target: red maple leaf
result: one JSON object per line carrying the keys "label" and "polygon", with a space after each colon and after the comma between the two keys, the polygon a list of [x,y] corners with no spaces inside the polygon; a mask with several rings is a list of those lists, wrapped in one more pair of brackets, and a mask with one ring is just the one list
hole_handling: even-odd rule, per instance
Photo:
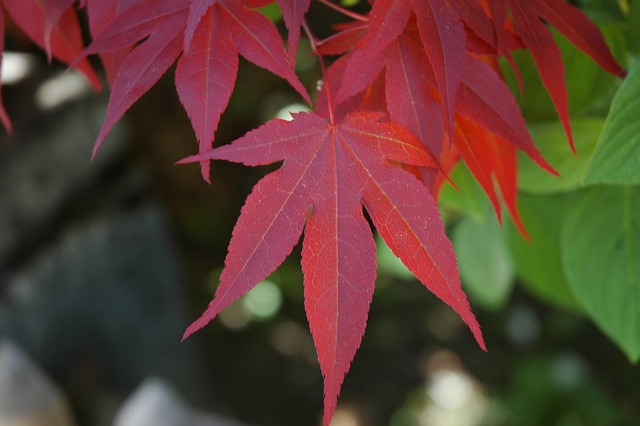
{"label": "red maple leaf", "polygon": [[[154,85],[173,63],[178,60],[175,78],[178,95],[190,119],[199,143],[200,152],[205,152],[211,148],[220,117],[227,105],[235,84],[239,55],[285,79],[309,102],[308,94],[289,65],[282,41],[276,28],[264,15],[248,8],[237,0],[149,0],[125,9],[97,36],[84,54],[101,53],[123,49],[132,49],[122,61],[114,78],[105,121],[96,141],[94,154],[114,125],[133,104]],[[204,161],[201,166],[204,179],[209,180],[209,163]]]}
{"label": "red maple leaf", "polygon": [[[542,157],[531,139],[514,97],[496,71],[473,55],[465,54],[457,95],[454,130],[453,144],[489,197],[499,218],[501,214],[498,195],[494,187],[494,177],[501,190],[507,208],[522,232],[526,234],[520,220],[517,208],[516,162],[514,148],[518,147],[543,168],[555,174],[554,170]],[[391,42],[378,56],[378,60],[363,66],[358,73],[359,84],[370,89],[378,75],[384,71],[384,89],[386,105],[391,121],[402,125],[418,137],[427,148],[441,163],[445,154],[451,151],[444,132],[441,103],[436,78],[419,36],[416,25],[410,21],[404,31]],[[359,45],[365,36],[362,23],[347,27],[337,36],[324,41],[321,45],[322,52],[348,51]],[[434,183],[443,181],[432,176],[439,171],[419,169],[414,171],[436,193]],[[472,132],[475,139],[469,142],[469,136],[459,129],[461,119],[463,128],[476,128],[470,124],[465,126],[464,117],[480,126],[479,130]],[[350,69],[338,61],[333,67],[343,74]],[[497,140],[506,150],[490,155]],[[352,97],[343,102],[354,103]],[[491,23],[488,19],[479,23]],[[499,168],[503,173],[496,173]]]}
{"label": "red maple leaf", "polygon": [[291,122],[275,119],[232,143],[188,159],[183,162],[223,159],[254,166],[284,161],[282,167],[260,180],[247,200],[234,229],[219,287],[207,311],[184,332],[186,337],[209,323],[220,311],[264,279],[284,261],[304,231],[302,254],[305,294],[305,307],[324,379],[325,395],[325,424],[330,423],[342,382],[364,333],[376,275],[375,246],[371,229],[363,213],[364,207],[380,235],[392,250],[427,288],[452,307],[470,328],[481,347],[485,348],[479,326],[461,289],[454,252],[446,236],[437,206],[427,188],[411,174],[394,165],[390,161],[420,166],[435,166],[435,161],[418,139],[399,125],[378,121],[383,115],[375,113],[352,113],[335,125],[317,114],[297,114]]}
{"label": "red maple leaf", "polygon": [[[86,4],[89,26],[91,34],[94,38],[107,28],[113,20],[125,10],[130,7],[143,2],[145,0],[85,0]],[[122,62],[131,49],[130,47],[125,47],[114,51],[102,52],[100,56],[109,84],[112,84],[116,74]]]}
{"label": "red maple leaf", "polygon": [[310,6],[311,0],[278,0],[278,3],[282,11],[285,23],[288,29],[288,49],[289,61],[291,66],[295,65],[296,54],[300,36],[300,29],[305,16]]}
{"label": "red maple leaf", "polygon": [[[4,9],[23,32],[37,45],[45,50],[49,59],[54,58],[66,64],[72,64],[83,48],[82,35],[75,8],[73,6],[74,0],[3,0],[0,4],[0,53],[4,52],[4,38],[5,34],[4,15]],[[75,61],[75,68],[84,75],[93,87],[97,90],[101,89],[100,81],[87,60]],[[7,130],[11,132],[11,122],[0,99],[0,120]]]}
{"label": "red maple leaf", "polygon": [[377,0],[373,5],[369,18],[368,32],[363,46],[354,52],[345,71],[342,85],[337,100],[341,100],[360,91],[363,87],[361,80],[363,71],[370,70],[371,65],[379,63],[381,53],[395,40],[401,35],[409,22],[414,22],[410,18],[414,16],[420,40],[434,74],[436,87],[440,97],[443,111],[448,123],[449,134],[453,134],[453,119],[457,92],[464,66],[464,59],[466,52],[466,41],[463,23],[454,9],[447,5],[446,0]]}
{"label": "red maple leaf", "polygon": [[567,92],[565,82],[565,73],[560,50],[547,26],[541,19],[545,20],[570,40],[573,44],[591,57],[605,70],[622,78],[625,73],[616,62],[607,46],[601,33],[580,9],[561,0],[533,0],[525,2],[521,0],[489,0],[493,15],[501,18],[495,23],[498,40],[504,39],[505,26],[499,21],[507,18],[505,11],[507,5],[511,12],[511,19],[518,35],[533,57],[545,87],[549,93],[564,127],[572,149],[575,150],[569,119]]}

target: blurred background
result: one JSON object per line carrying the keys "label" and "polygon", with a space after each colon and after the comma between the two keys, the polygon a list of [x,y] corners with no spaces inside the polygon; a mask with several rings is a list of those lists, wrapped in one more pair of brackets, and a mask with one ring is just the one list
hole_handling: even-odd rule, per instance
{"label": "blurred background", "polygon": [[[304,312],[299,247],[273,275],[222,313],[213,323],[181,344],[182,332],[206,307],[217,284],[234,222],[251,187],[272,168],[249,168],[219,161],[212,165],[212,186],[201,181],[198,165],[172,166],[175,162],[197,151],[194,135],[169,74],[130,110],[91,163],[91,149],[106,112],[106,94],[95,95],[79,75],[48,64],[41,54],[11,38],[7,47],[27,53],[4,55],[3,97],[14,123],[14,135],[0,135],[0,425],[240,425],[273,426],[320,425],[322,410],[322,380]],[[514,263],[492,236],[501,231],[483,199],[468,216],[456,210],[463,201],[445,192],[443,210],[456,248],[466,258],[479,257],[484,250],[495,252],[483,293],[462,273],[490,352],[481,351],[460,319],[410,275],[380,240],[378,279],[366,334],[343,386],[333,426],[478,426],[482,425],[587,426],[640,424],[640,369],[570,303],[550,303],[516,277]],[[300,108],[299,100],[286,83],[248,63],[242,61],[235,92],[216,137],[216,143],[227,143],[276,115]],[[302,51],[297,71],[308,88],[320,78],[314,59]],[[488,241],[488,246],[466,246],[467,240]]]}

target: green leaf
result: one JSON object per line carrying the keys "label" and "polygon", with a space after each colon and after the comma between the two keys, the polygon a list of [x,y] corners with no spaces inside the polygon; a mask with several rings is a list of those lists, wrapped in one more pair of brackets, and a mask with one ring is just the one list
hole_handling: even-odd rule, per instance
{"label": "green leaf", "polygon": [[640,184],[640,62],[629,73],[612,102],[611,110],[607,118],[594,155],[585,175],[585,184],[601,183],[623,185],[635,185]]}
{"label": "green leaf", "polygon": [[463,287],[472,299],[485,308],[495,310],[503,307],[506,303],[513,287],[515,275],[512,258],[505,242],[502,230],[493,212],[489,212],[485,217],[485,221],[477,221],[469,217],[463,217],[453,230],[452,240],[459,264]]}
{"label": "green leaf", "polygon": [[640,0],[633,0],[630,4],[629,11],[627,19],[627,31],[626,29],[627,42],[630,51],[636,53],[640,53]]}
{"label": "green leaf", "polygon": [[263,7],[258,10],[270,20],[275,23],[280,23],[283,19],[282,11],[281,10],[276,2],[273,2],[268,5]]}
{"label": "green leaf", "polygon": [[525,226],[531,237],[529,241],[525,240],[514,226],[509,222],[506,227],[509,243],[518,273],[526,289],[541,299],[561,307],[579,312],[580,308],[574,297],[565,276],[560,250],[560,234],[567,208],[571,205],[576,196],[570,195],[536,196],[521,194],[519,198],[519,208]]}
{"label": "green leaf", "polygon": [[562,251],[564,264],[570,285],[574,293],[592,319],[627,355],[634,362],[640,360],[640,187],[614,187],[600,186],[592,189],[586,195],[567,216],[562,235]]}
{"label": "green leaf", "polygon": [[469,215],[475,219],[480,221],[484,219],[486,212],[486,207],[488,199],[482,189],[464,163],[460,161],[449,176],[451,180],[459,189],[455,189],[449,182],[445,183],[440,192],[438,198],[439,205],[442,210],[451,210]]}
{"label": "green leaf", "polygon": [[569,146],[564,129],[559,121],[535,124],[529,128],[532,137],[543,156],[560,174],[560,178],[554,176],[543,170],[524,155],[519,154],[519,189],[530,193],[547,194],[572,190],[581,186],[586,168],[596,146],[596,142],[604,123],[604,119],[594,118],[572,119],[573,134],[578,156],[573,155]]}
{"label": "green leaf", "polygon": [[620,20],[624,19],[624,15],[621,9],[618,1],[606,0],[580,0],[580,6],[590,18],[596,22],[610,21],[615,20]]}

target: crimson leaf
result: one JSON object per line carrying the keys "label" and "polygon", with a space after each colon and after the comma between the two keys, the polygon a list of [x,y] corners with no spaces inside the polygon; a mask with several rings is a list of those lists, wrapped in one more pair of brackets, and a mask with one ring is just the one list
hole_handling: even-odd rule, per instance
{"label": "crimson leaf", "polygon": [[391,164],[388,160],[422,166],[435,166],[434,160],[418,139],[398,125],[378,121],[382,116],[377,113],[352,113],[336,126],[317,114],[297,114],[291,122],[275,119],[232,143],[186,160],[190,162],[208,159],[222,159],[254,166],[284,161],[282,167],[261,180],[246,201],[234,230],[219,287],[207,310],[184,332],[186,337],[206,325],[224,308],[255,286],[281,264],[297,242],[304,228],[302,269],[304,273],[305,307],[318,354],[325,385],[325,426],[334,412],[342,382],[362,338],[373,293],[375,277],[375,245],[370,227],[363,213],[363,205],[379,233],[393,251],[425,286],[455,310],[470,328],[481,347],[485,348],[479,326],[461,289],[454,252],[444,232],[438,209],[428,190],[411,174]]}
{"label": "crimson leaf", "polygon": [[[234,87],[239,54],[258,65],[285,79],[309,102],[309,96],[289,65],[282,41],[275,26],[263,15],[246,7],[242,2],[231,0],[149,0],[128,8],[114,18],[112,24],[98,35],[85,53],[102,53],[135,46],[123,61],[114,79],[106,118],[94,148],[94,154],[113,126],[123,115],[144,93],[150,89],[177,59],[176,86],[180,99],[188,114],[196,134],[201,153],[210,149],[222,113],[226,107]],[[201,168],[204,179],[209,180],[209,162],[203,162]]]}

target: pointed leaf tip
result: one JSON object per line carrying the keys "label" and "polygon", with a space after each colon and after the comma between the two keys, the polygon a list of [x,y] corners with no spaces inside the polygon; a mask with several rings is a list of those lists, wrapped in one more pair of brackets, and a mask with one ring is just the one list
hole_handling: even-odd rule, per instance
{"label": "pointed leaf tip", "polygon": [[181,342],[185,340],[190,336],[198,331],[203,328],[213,320],[217,314],[212,305],[214,304],[210,304],[207,309],[201,316],[188,326],[183,334]]}

